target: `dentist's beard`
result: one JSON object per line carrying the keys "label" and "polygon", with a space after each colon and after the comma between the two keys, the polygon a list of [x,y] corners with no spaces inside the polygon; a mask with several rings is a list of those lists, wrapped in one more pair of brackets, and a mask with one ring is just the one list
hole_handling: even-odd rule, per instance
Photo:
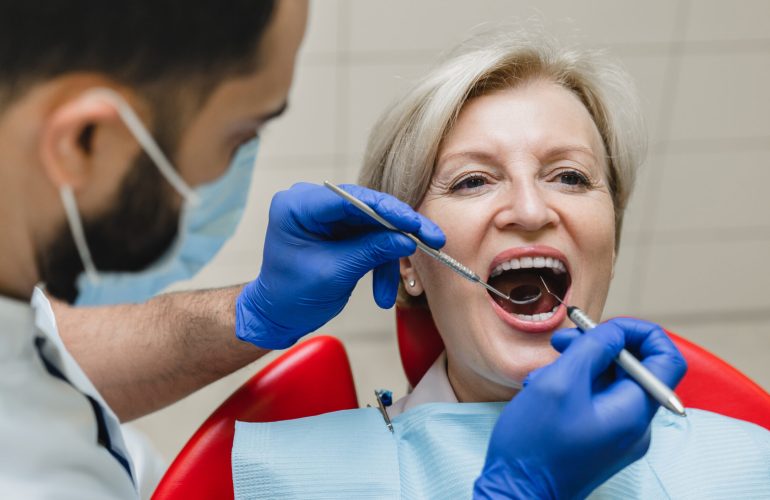
{"label": "dentist's beard", "polygon": [[[171,246],[177,234],[180,212],[177,201],[179,197],[148,157],[142,153],[128,173],[118,194],[116,203],[105,213],[92,218],[82,217],[86,241],[98,272],[113,272],[140,271],[159,259]],[[46,286],[46,293],[72,304],[77,296],[76,279],[85,270],[66,221],[45,251],[38,255],[38,267],[40,271],[40,279]]]}

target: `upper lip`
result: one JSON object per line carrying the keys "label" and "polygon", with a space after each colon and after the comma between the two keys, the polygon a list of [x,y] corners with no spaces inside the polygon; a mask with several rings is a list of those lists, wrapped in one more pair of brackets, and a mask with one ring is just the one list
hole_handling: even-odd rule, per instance
{"label": "upper lip", "polygon": [[546,245],[532,245],[526,246],[510,248],[499,253],[491,262],[487,271],[487,280],[494,269],[499,265],[504,262],[525,257],[550,257],[558,260],[565,264],[567,269],[567,273],[571,275],[570,264],[565,255],[557,249]]}

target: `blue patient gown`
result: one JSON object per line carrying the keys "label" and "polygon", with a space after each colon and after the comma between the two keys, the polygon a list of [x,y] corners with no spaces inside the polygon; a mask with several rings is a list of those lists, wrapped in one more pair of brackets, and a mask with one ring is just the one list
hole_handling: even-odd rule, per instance
{"label": "blue patient gown", "polygon": [[[308,418],[272,423],[237,423],[232,458],[235,497],[239,499],[275,498],[290,499],[402,499],[471,499],[473,482],[481,471],[489,437],[503,403],[431,403],[418,406],[393,418],[393,434],[388,430],[379,411],[373,408],[342,411]],[[705,411],[688,409],[688,418],[680,418],[664,410],[659,410],[652,423],[652,445],[645,456],[618,473],[594,491],[589,498],[700,499],[724,498],[729,499],[770,498],[770,432],[758,426]]]}

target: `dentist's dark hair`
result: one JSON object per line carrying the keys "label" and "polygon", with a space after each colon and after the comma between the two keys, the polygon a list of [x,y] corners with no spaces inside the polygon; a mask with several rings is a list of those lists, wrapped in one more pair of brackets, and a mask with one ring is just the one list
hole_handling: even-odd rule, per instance
{"label": "dentist's dark hair", "polygon": [[193,85],[201,93],[225,77],[253,70],[258,63],[256,54],[259,42],[270,21],[274,8],[274,0],[198,0],[191,2],[168,0],[141,0],[119,1],[91,0],[0,0],[0,110],[34,85],[71,72],[92,72],[104,75],[124,85],[141,88],[175,81]]}

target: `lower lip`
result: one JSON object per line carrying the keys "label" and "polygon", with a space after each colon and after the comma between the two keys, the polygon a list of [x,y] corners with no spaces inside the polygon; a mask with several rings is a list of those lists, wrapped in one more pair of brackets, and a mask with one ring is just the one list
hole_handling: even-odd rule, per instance
{"label": "lower lip", "polygon": [[506,312],[488,293],[487,296],[496,314],[507,324],[517,330],[526,333],[538,334],[541,333],[549,333],[557,329],[566,318],[567,314],[566,306],[561,304],[550,318],[544,321],[525,321],[515,316],[514,314]]}

